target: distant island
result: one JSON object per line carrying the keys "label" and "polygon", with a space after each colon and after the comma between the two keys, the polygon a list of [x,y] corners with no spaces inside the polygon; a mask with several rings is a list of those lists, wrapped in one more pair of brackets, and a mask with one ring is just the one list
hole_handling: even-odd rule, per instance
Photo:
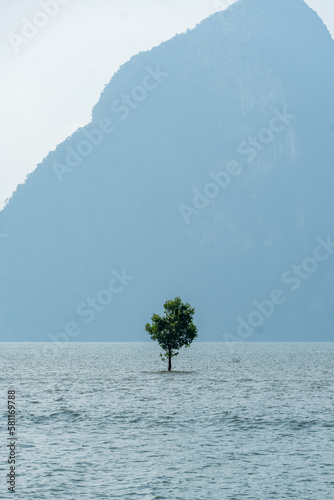
{"label": "distant island", "polygon": [[241,0],[202,22],[198,26],[146,52],[135,55],[113,75],[92,112],[91,122],[78,130],[55,148],[18,188],[0,214],[0,260],[0,339],[4,341],[147,341],[147,335],[142,326],[167,298],[179,295],[199,306],[196,321],[203,341],[331,341],[334,328],[333,188],[334,126],[334,42],[325,25],[303,0]]}

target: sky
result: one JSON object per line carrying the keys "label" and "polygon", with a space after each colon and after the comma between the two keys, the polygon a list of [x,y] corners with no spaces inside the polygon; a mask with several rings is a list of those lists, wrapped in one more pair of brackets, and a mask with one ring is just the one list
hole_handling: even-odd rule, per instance
{"label": "sky", "polygon": [[[92,109],[98,100],[101,92],[118,68],[138,52],[148,50],[175,35],[192,28],[203,19],[231,5],[234,0],[139,0],[28,0],[0,0],[0,65],[1,69],[0,86],[0,163],[1,167],[0,188],[0,210],[15,189],[47,154],[79,127],[89,123]],[[333,0],[306,0],[312,9],[318,13],[334,36],[334,9]]]}

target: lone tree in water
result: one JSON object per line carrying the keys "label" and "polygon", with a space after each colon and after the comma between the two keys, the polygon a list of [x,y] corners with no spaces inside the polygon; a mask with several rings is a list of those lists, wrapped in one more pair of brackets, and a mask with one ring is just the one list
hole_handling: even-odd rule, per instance
{"label": "lone tree in water", "polygon": [[179,296],[173,300],[166,301],[164,305],[165,313],[163,317],[153,313],[152,320],[152,324],[147,323],[145,329],[149,334],[153,340],[158,342],[164,351],[164,354],[160,354],[163,360],[168,360],[168,370],[171,371],[171,363],[172,357],[177,356],[179,351],[183,346],[188,347],[197,336],[198,329],[193,322],[193,316],[196,308],[192,308],[189,303],[183,303]]}

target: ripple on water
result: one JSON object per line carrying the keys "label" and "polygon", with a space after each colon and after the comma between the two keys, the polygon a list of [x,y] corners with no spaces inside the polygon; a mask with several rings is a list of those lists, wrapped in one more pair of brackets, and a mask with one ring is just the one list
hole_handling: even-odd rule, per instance
{"label": "ripple on water", "polygon": [[19,498],[73,500],[121,499],[224,500],[286,499],[321,500],[332,497],[333,390],[333,370],[334,348],[331,344],[290,345],[262,344],[241,344],[235,346],[233,356],[223,344],[197,344],[180,354],[174,363],[175,371],[168,373],[159,358],[159,350],[153,344],[84,344],[68,346],[56,360],[57,369],[50,371],[48,362],[41,359],[37,375],[27,368],[27,345],[3,345],[0,356],[6,359],[16,358],[16,381],[4,373],[0,374],[3,386],[18,386],[18,424],[20,472]]}

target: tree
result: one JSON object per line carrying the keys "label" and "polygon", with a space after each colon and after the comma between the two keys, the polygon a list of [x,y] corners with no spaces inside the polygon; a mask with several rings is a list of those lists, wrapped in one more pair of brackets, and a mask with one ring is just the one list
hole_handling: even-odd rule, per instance
{"label": "tree", "polygon": [[189,303],[183,303],[179,296],[173,300],[166,301],[164,305],[165,315],[162,317],[154,313],[151,319],[153,324],[147,323],[145,329],[149,334],[153,340],[158,342],[164,351],[164,354],[160,354],[163,360],[168,360],[168,370],[171,371],[171,363],[172,357],[177,356],[180,349],[184,346],[187,348],[197,336],[198,329],[193,322],[193,316],[196,308],[192,308]]}

